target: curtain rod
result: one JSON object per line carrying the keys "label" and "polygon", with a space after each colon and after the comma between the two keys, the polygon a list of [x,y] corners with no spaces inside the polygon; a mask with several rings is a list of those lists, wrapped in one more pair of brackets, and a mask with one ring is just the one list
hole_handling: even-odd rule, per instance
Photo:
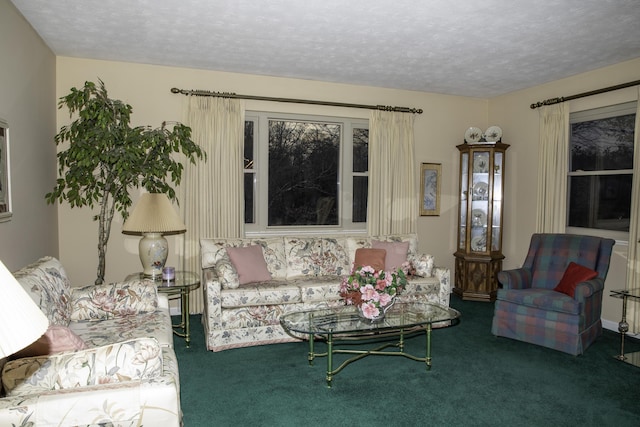
{"label": "curtain rod", "polygon": [[640,85],[640,80],[634,81],[617,85],[599,89],[570,96],[553,98],[531,104],[529,108],[534,109],[547,105],[551,105],[571,100],[590,96],[608,92],[633,86]]}
{"label": "curtain rod", "polygon": [[379,105],[369,105],[333,102],[285,98],[281,98],[261,96],[239,95],[235,93],[227,92],[215,92],[203,90],[189,90],[174,88],[170,91],[175,94],[218,97],[240,99],[294,103],[331,106],[340,107],[368,109],[419,114],[423,113],[423,109],[418,109],[406,107],[389,106]]}

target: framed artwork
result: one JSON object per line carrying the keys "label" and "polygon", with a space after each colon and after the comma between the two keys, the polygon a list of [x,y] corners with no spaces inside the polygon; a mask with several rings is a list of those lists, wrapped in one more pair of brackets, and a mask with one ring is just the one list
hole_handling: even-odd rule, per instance
{"label": "framed artwork", "polygon": [[7,122],[0,118],[0,222],[8,221],[12,218],[11,199],[10,161],[9,150],[9,128]]}
{"label": "framed artwork", "polygon": [[421,178],[420,183],[421,187],[420,196],[421,194],[420,216],[440,216],[440,202],[441,180],[441,163],[421,163]]}

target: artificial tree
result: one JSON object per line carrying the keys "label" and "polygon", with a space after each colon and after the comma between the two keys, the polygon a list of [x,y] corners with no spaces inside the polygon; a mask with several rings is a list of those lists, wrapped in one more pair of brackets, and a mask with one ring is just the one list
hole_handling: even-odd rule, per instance
{"label": "artificial tree", "polygon": [[150,192],[166,194],[172,200],[177,200],[173,186],[180,184],[184,164],[175,159],[180,152],[192,163],[207,157],[199,146],[191,140],[191,128],[180,123],[175,123],[170,130],[165,121],[158,129],[145,126],[130,127],[132,107],[119,100],[113,100],[109,98],[103,82],[99,79],[99,85],[87,81],[81,89],[73,87],[68,95],[60,98],[58,108],[67,107],[72,118],[76,113],[76,119],[70,124],[62,127],[54,139],[57,145],[68,142],[70,146],[57,154],[59,177],[53,191],[45,195],[47,203],[68,202],[72,208],[99,205],[99,213],[92,218],[98,222],[98,264],[96,284],[104,283],[105,259],[112,221],[117,210],[126,220],[132,201],[128,190],[143,187]]}

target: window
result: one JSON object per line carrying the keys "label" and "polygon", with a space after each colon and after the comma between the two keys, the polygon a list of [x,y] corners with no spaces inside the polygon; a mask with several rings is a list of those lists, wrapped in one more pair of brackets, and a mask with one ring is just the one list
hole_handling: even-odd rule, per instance
{"label": "window", "polygon": [[334,117],[302,116],[254,112],[247,112],[245,122],[244,168],[245,226],[247,233],[296,229],[300,230],[329,229],[339,231],[346,230],[364,230],[366,225],[368,178],[368,121]]}
{"label": "window", "polygon": [[588,229],[596,234],[603,235],[626,240],[629,231],[634,149],[634,131],[636,103],[632,102],[613,106],[573,113],[570,119],[570,159],[568,183],[568,227],[576,227],[580,229]]}

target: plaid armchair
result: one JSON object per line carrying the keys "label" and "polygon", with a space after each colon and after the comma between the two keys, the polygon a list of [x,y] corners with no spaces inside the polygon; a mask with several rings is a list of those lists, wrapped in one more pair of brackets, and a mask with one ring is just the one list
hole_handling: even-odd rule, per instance
{"label": "plaid armchair", "polygon": [[[608,271],[614,240],[590,236],[561,234],[533,234],[530,247],[522,268],[499,272],[497,278],[502,287],[498,289],[492,326],[492,333],[497,336],[502,336],[551,348],[574,355],[582,354],[591,343],[602,334],[601,312],[604,283]],[[596,278],[578,283],[573,297],[554,290],[563,277],[570,261],[598,272]]]}

